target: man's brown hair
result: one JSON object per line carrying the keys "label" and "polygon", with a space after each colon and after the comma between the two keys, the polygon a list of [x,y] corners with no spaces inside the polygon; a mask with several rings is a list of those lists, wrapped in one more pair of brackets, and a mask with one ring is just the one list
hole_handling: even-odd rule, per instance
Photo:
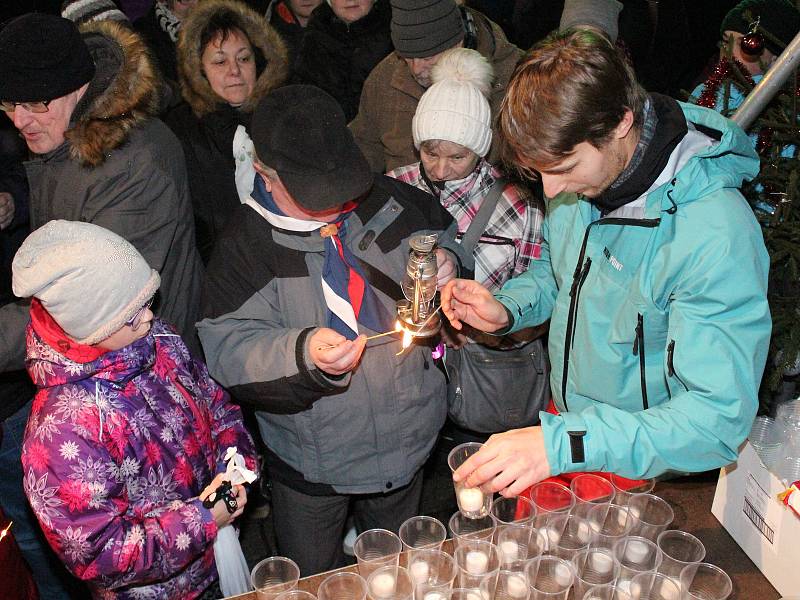
{"label": "man's brown hair", "polygon": [[556,164],[569,155],[577,144],[585,141],[598,148],[603,147],[623,118],[627,109],[632,110],[635,129],[641,127],[646,94],[636,80],[630,64],[607,39],[589,30],[568,30],[550,36],[533,48],[517,67],[509,83],[500,111],[500,123],[506,159],[530,175],[534,164],[541,169]]}

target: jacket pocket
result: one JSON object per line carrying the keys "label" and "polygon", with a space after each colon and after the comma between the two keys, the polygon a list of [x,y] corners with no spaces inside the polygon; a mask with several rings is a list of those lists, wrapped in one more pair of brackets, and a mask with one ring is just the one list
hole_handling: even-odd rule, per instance
{"label": "jacket pocket", "polygon": [[644,335],[644,319],[642,313],[637,313],[637,323],[635,329],[635,336],[632,350],[633,354],[639,358],[640,380],[642,400],[643,409],[648,409],[648,403],[646,377],[646,355]]}
{"label": "jacket pocket", "polygon": [[688,391],[688,387],[677,373],[674,366],[674,362],[676,343],[674,339],[671,339],[668,344],[666,361],[667,365],[667,380],[673,378],[677,380],[684,389],[686,391]]}

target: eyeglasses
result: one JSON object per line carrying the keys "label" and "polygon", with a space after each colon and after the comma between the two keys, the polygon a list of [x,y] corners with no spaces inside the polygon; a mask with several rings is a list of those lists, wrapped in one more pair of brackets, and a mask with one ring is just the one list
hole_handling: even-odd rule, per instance
{"label": "eyeglasses", "polygon": [[139,326],[145,313],[152,305],[154,298],[151,297],[129,320],[125,322],[125,325],[130,327],[134,330],[138,329]]}
{"label": "eyeglasses", "polygon": [[7,112],[14,112],[17,106],[20,106],[28,112],[37,113],[43,113],[48,112],[48,108],[52,100],[43,100],[45,101],[29,102],[22,102],[0,101],[0,110]]}

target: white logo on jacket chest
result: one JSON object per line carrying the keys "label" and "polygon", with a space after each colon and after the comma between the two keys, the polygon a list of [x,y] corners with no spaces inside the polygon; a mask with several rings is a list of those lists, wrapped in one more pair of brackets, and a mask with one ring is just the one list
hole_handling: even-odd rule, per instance
{"label": "white logo on jacket chest", "polygon": [[623,264],[615,257],[614,257],[606,246],[603,251],[604,256],[605,256],[611,265],[615,270],[620,271],[623,269]]}

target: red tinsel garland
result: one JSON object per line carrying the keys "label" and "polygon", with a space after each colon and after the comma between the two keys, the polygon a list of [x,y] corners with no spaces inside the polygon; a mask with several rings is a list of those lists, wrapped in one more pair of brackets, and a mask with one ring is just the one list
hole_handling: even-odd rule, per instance
{"label": "red tinsel garland", "polygon": [[[752,87],[756,85],[746,68],[741,62],[734,58],[722,57],[707,80],[696,104],[708,108],[715,109],[717,104],[717,98],[720,87],[732,74],[733,67],[731,63],[735,63],[747,84]],[[763,155],[770,149],[772,138],[772,128],[764,127],[759,131],[756,146],[756,150],[759,155]],[[732,84],[738,86],[736,81],[732,79]],[[745,91],[739,88],[745,96]]]}

